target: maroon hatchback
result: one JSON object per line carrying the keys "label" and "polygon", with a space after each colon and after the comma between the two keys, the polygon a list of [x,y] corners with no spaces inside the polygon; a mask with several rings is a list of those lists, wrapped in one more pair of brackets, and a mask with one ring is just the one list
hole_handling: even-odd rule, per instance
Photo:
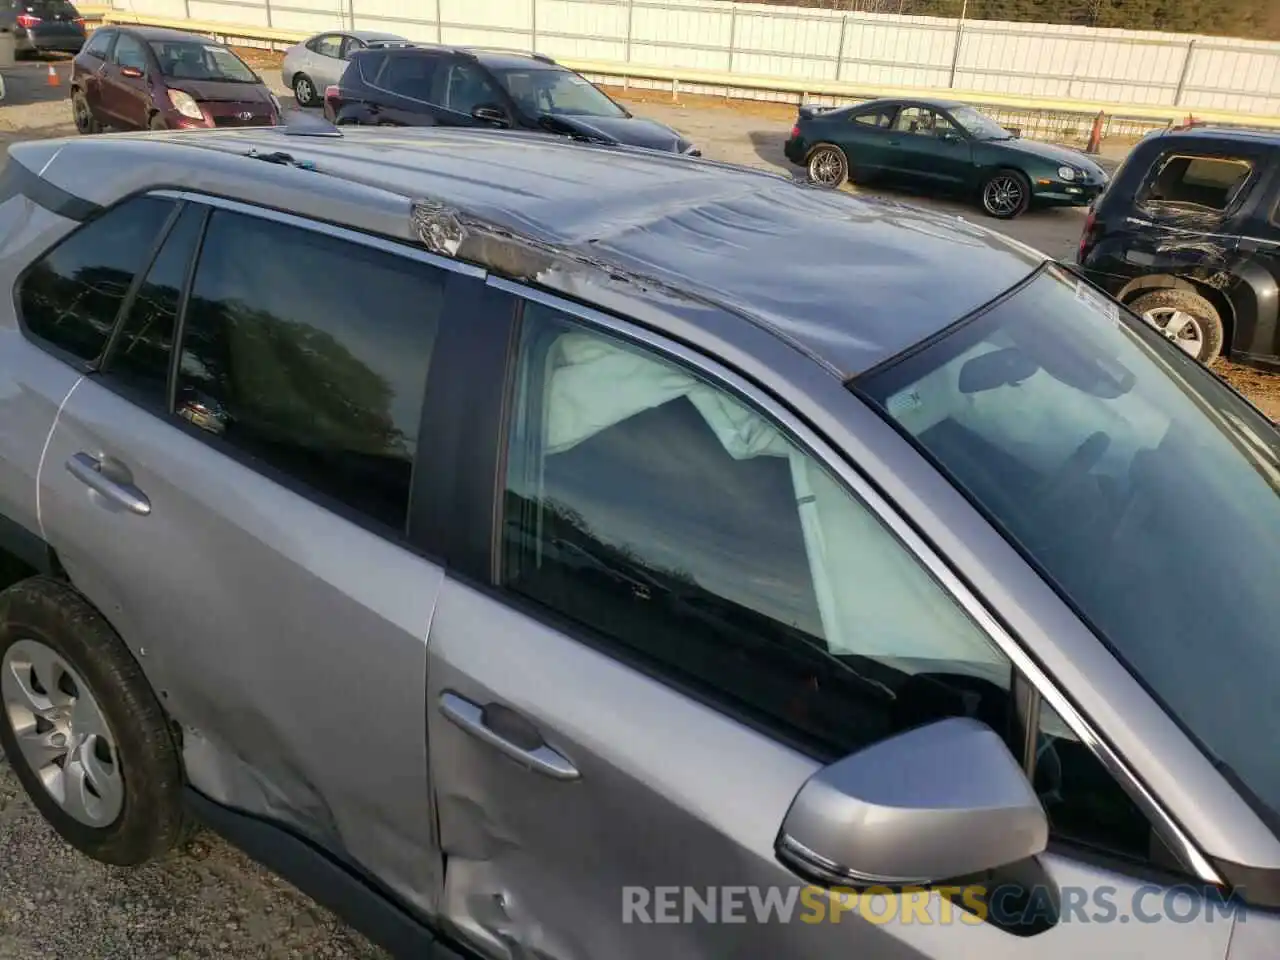
{"label": "maroon hatchback", "polygon": [[158,28],[107,26],[94,31],[73,62],[70,93],[76,127],[82,133],[94,133],[108,127],[119,130],[200,128],[274,125],[280,123],[281,105],[260,77],[226,45],[183,31]]}

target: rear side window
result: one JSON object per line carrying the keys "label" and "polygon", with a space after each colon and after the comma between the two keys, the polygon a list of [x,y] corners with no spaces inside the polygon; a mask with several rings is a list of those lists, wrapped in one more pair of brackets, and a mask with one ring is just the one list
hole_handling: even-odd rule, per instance
{"label": "rear side window", "polygon": [[310,47],[316,53],[323,56],[334,58],[339,58],[341,51],[343,37],[336,35],[328,35],[316,39]]}
{"label": "rear side window", "polygon": [[433,93],[433,82],[440,58],[417,55],[389,56],[383,69],[379,74],[376,81],[378,86],[393,93],[430,103]]}
{"label": "rear side window", "polygon": [[1253,163],[1248,159],[1225,156],[1203,156],[1179,154],[1166,154],[1158,160],[1150,172],[1139,198],[1140,203],[1160,205],[1165,204],[1217,212],[1226,211],[1241,197],[1253,174]]}
{"label": "rear side window", "polygon": [[361,79],[367,83],[372,83],[378,78],[379,72],[387,59],[387,54],[382,52],[362,52],[360,56],[356,57],[353,61]]}
{"label": "rear side window", "polygon": [[142,399],[167,410],[167,388],[171,354],[182,292],[199,237],[205,208],[195,204],[186,204],[167,236],[128,309],[125,318],[104,362],[103,374],[111,380],[130,388]]}
{"label": "rear side window", "polygon": [[151,197],[138,197],[115,207],[73,232],[26,271],[19,284],[18,299],[25,328],[41,340],[84,362],[94,361],[101,355],[135,275],[146,268],[159,234],[173,210],[173,201]]}
{"label": "rear side window", "polygon": [[888,129],[892,119],[892,110],[885,109],[853,114],[852,121],[859,126],[875,127],[881,129]]}
{"label": "rear side window", "polygon": [[115,37],[115,31],[107,30],[97,30],[92,35],[83,49],[83,53],[102,59],[106,59],[112,42]]}
{"label": "rear side window", "polygon": [[[176,401],[176,414],[280,476],[401,534],[405,529],[420,413],[437,329],[445,276],[438,268],[328,235],[263,219],[219,210],[211,213],[185,314]],[[280,270],[285,263],[307,263],[306,271]]]}

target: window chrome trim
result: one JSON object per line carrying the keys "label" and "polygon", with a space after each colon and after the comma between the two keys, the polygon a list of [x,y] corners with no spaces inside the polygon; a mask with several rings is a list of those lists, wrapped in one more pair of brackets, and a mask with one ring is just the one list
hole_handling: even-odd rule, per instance
{"label": "window chrome trim", "polygon": [[417,261],[449,271],[478,279],[484,279],[488,274],[484,268],[444,257],[410,245],[409,241],[399,241],[368,234],[316,220],[241,201],[185,190],[157,189],[146,193],[151,196],[182,200],[244,214],[328,235],[335,238]]}
{"label": "window chrome trim", "polygon": [[674,358],[746,399],[780,424],[805,451],[834,473],[859,500],[878,518],[988,637],[991,643],[1023,674],[1043,699],[1136,801],[1178,859],[1203,882],[1222,886],[1222,877],[1184,829],[1134,773],[1133,769],[1098,733],[1012,635],[997,620],[951,568],[862,474],[836,453],[832,446],[770,395],[715,361],[638,325],[552,294],[491,275],[486,282],[496,289],[551,308]]}

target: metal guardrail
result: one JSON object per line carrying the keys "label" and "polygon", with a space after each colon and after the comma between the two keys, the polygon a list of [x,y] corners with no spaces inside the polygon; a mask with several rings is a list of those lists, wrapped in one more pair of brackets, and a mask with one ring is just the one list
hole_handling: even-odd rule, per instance
{"label": "metal guardrail", "polygon": [[[682,88],[691,93],[704,89],[722,90],[727,97],[734,91],[761,91],[796,95],[799,104],[816,97],[859,102],[880,97],[961,99],[974,105],[1014,112],[1041,113],[1095,117],[1101,114],[1110,118],[1160,125],[1174,125],[1189,119],[1187,108],[1023,96],[1013,96],[949,88],[895,87],[843,82],[806,80],[627,63],[557,58],[560,63],[583,74],[670,84],[674,98]],[[104,8],[99,17],[102,23],[133,24],[167,27],[206,34],[228,41],[237,40],[293,44],[307,38],[311,33],[254,25],[153,16]],[[1237,112],[1194,110],[1194,119],[1203,123],[1280,129],[1280,117],[1269,117]],[[79,7],[88,19],[92,7]]]}

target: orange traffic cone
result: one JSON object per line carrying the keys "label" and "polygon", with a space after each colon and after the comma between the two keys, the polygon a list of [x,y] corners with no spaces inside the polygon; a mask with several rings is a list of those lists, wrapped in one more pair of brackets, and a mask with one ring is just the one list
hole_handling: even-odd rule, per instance
{"label": "orange traffic cone", "polygon": [[53,87],[60,86],[60,79],[54,66],[51,62],[48,66],[47,77],[47,85]]}

